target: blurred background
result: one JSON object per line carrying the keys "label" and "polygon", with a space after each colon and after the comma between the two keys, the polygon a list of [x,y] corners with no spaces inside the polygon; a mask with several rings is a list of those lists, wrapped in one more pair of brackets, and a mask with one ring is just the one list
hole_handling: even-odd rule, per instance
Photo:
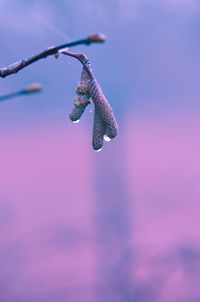
{"label": "blurred background", "polygon": [[200,145],[199,139],[200,125],[200,84],[200,5],[198,0],[110,0],[58,1],[36,0],[0,0],[0,35],[1,39],[0,66],[5,66],[38,53],[48,47],[87,37],[90,33],[104,33],[108,39],[105,43],[77,47],[70,50],[85,53],[91,61],[94,73],[113,109],[119,124],[119,135],[111,142],[106,142],[101,152],[93,152],[91,142],[94,109],[88,107],[79,124],[73,124],[69,118],[75,95],[75,89],[80,79],[81,65],[72,58],[61,56],[57,61],[53,56],[35,63],[16,74],[0,80],[0,95],[20,90],[33,82],[40,82],[44,91],[38,95],[25,96],[0,103],[0,302],[62,302],[69,301],[98,302],[102,301],[121,302],[196,302],[200,300]]}

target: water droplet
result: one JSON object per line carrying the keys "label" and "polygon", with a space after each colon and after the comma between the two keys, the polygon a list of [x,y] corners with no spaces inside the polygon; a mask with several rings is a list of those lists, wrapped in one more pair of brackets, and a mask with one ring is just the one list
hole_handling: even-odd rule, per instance
{"label": "water droplet", "polygon": [[108,142],[111,140],[107,135],[104,135],[104,140]]}
{"label": "water droplet", "polygon": [[103,149],[101,148],[97,150],[95,150],[93,151],[99,152]]}
{"label": "water droplet", "polygon": [[75,120],[77,121],[73,121],[73,123],[79,123],[80,120]]}

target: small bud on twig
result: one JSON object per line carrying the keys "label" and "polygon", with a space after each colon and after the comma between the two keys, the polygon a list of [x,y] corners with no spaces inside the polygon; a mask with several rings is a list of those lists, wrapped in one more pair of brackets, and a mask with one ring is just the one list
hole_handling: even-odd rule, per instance
{"label": "small bud on twig", "polygon": [[30,85],[22,92],[25,93],[29,93],[27,94],[31,93],[35,93],[38,92],[42,90],[42,88],[41,84],[37,83],[34,83]]}
{"label": "small bud on twig", "polygon": [[56,52],[58,53],[55,53],[54,57],[55,55],[55,59],[58,59],[60,55],[60,52]]}
{"label": "small bud on twig", "polygon": [[93,34],[87,38],[72,42],[63,44],[55,47],[53,46],[49,47],[40,53],[32,57],[22,60],[10,65],[7,67],[0,68],[0,77],[3,78],[7,77],[8,75],[15,74],[22,69],[35,62],[39,60],[47,57],[51,55],[55,55],[55,58],[58,58],[58,51],[67,47],[71,47],[76,46],[82,44],[88,45],[94,42],[104,42],[106,37],[102,34],[98,35],[99,34]]}
{"label": "small bud on twig", "polygon": [[89,43],[96,42],[101,42],[99,43],[105,42],[106,39],[105,35],[101,34],[92,34],[88,37],[88,41]]}
{"label": "small bud on twig", "polygon": [[29,94],[41,91],[42,90],[42,86],[38,83],[34,83],[30,85],[25,89],[15,92],[11,93],[6,95],[0,96],[0,101],[3,101],[13,98],[23,95]]}

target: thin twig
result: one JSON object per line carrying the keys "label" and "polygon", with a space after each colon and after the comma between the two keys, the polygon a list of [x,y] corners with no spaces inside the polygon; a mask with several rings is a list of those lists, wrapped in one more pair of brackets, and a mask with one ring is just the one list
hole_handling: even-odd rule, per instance
{"label": "thin twig", "polygon": [[43,51],[37,55],[34,56],[27,59],[21,60],[15,63],[8,66],[9,67],[4,67],[0,69],[0,77],[4,78],[9,75],[17,73],[18,71],[35,62],[48,56],[56,54],[59,50],[68,47],[68,48],[82,44],[88,45],[92,43],[96,43],[103,42],[105,41],[105,37],[101,34],[102,35],[93,34],[87,38],[73,42],[64,44],[54,47],[50,47]]}
{"label": "thin twig", "polygon": [[42,86],[38,83],[34,83],[30,85],[25,89],[15,92],[11,93],[6,95],[0,96],[0,102],[5,101],[12,98],[23,95],[31,94],[33,93],[40,92],[42,90]]}
{"label": "thin twig", "polygon": [[88,62],[88,58],[86,57],[87,56],[81,53],[80,54],[71,52],[65,49],[64,49],[60,51],[60,53],[73,57],[79,60],[83,66],[84,66],[88,73],[91,81],[92,80],[94,79],[94,76],[91,70],[92,69],[88,67],[88,63],[85,62]]}

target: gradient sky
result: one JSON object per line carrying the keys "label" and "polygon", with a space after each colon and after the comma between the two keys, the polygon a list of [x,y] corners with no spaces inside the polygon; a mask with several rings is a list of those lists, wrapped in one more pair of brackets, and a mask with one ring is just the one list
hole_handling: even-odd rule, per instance
{"label": "gradient sky", "polygon": [[200,5],[198,0],[109,0],[61,1],[34,0],[0,0],[0,32],[1,36],[0,67],[5,66],[35,54],[50,46],[86,37],[91,33],[104,33],[107,37],[106,44],[76,47],[72,51],[83,52],[89,57],[95,74],[116,115],[119,126],[119,136],[109,143],[105,143],[103,150],[99,153],[94,152],[91,145],[93,110],[87,110],[79,124],[72,124],[68,117],[73,105],[75,90],[80,78],[81,65],[71,58],[61,57],[57,60],[52,57],[39,61],[16,74],[0,80],[1,95],[22,89],[32,82],[40,82],[44,92],[33,96],[17,98],[0,104],[0,252],[0,302],[46,301],[51,302],[80,301],[147,302],[197,302],[200,298],[199,284],[200,280],[200,191],[199,187],[200,173],[199,115],[200,111],[200,41],[199,37],[200,21]]}

